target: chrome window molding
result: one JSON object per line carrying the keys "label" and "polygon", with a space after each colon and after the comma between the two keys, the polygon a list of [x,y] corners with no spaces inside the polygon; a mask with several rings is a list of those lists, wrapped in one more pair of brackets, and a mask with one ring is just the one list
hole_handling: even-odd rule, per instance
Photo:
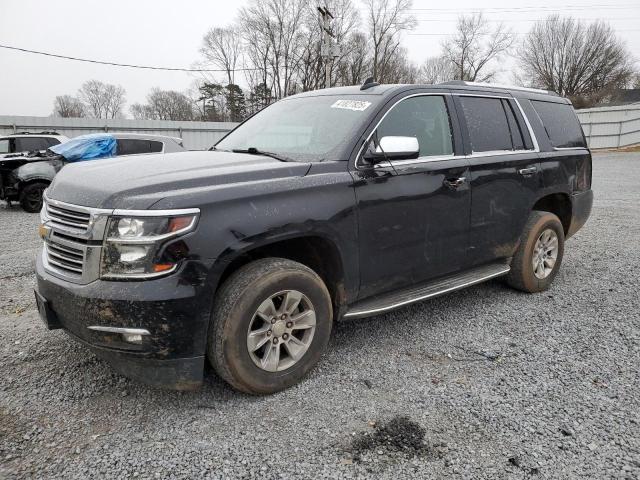
{"label": "chrome window molding", "polygon": [[553,147],[553,150],[556,151],[563,151],[582,150],[588,150],[588,147],[584,146],[585,147]]}
{"label": "chrome window molding", "polygon": [[533,152],[539,153],[540,151],[538,142],[535,134],[529,120],[522,107],[518,99],[517,98],[513,98],[520,111],[521,114],[524,119],[527,128],[534,146]]}
{"label": "chrome window molding", "polygon": [[[374,165],[373,168],[386,168],[397,166],[428,163],[449,160],[460,159],[479,158],[491,156],[502,156],[532,153],[540,153],[539,145],[535,134],[527,116],[524,111],[518,99],[512,96],[499,95],[495,94],[472,94],[453,92],[435,92],[431,93],[422,93],[409,95],[400,99],[393,104],[376,124],[361,146],[355,160],[355,169],[360,170],[367,168],[360,162],[365,146],[370,142],[371,138],[387,115],[401,102],[410,98],[424,96],[461,96],[491,98],[513,100],[517,106],[524,120],[533,144],[534,149],[516,150],[502,150],[486,152],[473,152],[468,155],[437,155],[408,160],[385,161]],[[577,147],[570,147],[573,149]]]}

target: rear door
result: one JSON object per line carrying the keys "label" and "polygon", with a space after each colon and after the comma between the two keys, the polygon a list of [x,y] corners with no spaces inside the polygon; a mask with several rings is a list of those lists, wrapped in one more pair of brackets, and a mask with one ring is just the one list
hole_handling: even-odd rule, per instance
{"label": "rear door", "polygon": [[468,241],[470,197],[467,160],[463,155],[461,144],[453,141],[460,138],[454,107],[449,95],[421,94],[407,97],[395,103],[379,122],[371,137],[378,140],[386,136],[410,136],[418,139],[420,154],[418,159],[383,162],[373,166],[364,164],[360,157],[354,174],[359,223],[360,270],[361,274],[360,298],[398,289],[459,270],[465,264]]}
{"label": "rear door", "polygon": [[479,265],[511,256],[517,247],[521,233],[541,187],[541,179],[537,145],[529,131],[517,101],[510,96],[470,94],[459,94],[454,97],[465,134],[465,144],[470,166],[471,204],[469,254],[469,266]]}

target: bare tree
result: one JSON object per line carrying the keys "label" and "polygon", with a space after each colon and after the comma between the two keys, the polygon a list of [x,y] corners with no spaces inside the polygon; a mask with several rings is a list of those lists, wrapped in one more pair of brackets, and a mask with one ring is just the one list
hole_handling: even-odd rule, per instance
{"label": "bare tree", "polygon": [[237,30],[234,26],[223,28],[217,27],[210,30],[203,38],[203,44],[200,51],[208,63],[226,72],[228,84],[235,84],[235,72],[242,53],[242,42]]}
{"label": "bare tree", "polygon": [[115,118],[121,115],[125,102],[125,90],[120,86],[105,84],[97,80],[89,80],[82,85],[79,91],[78,96],[85,105],[89,115],[95,118]]}
{"label": "bare tree", "polygon": [[497,72],[491,68],[492,61],[497,60],[503,54],[507,53],[515,41],[515,35],[500,22],[494,29],[490,29],[487,22],[481,13],[468,16],[459,16],[457,24],[457,32],[453,37],[443,42],[443,54],[456,68],[455,79],[469,81],[490,81]]}
{"label": "bare tree", "polygon": [[248,40],[246,44],[248,57],[253,64],[251,68],[264,69],[262,73],[262,81],[256,82],[267,84],[277,100],[295,92],[295,76],[298,68],[300,43],[304,37],[302,27],[304,19],[305,10],[308,6],[306,0],[251,0],[247,6],[240,9],[240,20],[241,30]]}
{"label": "bare tree", "polygon": [[367,37],[361,32],[355,32],[348,37],[342,48],[343,55],[338,63],[338,82],[343,85],[353,85],[360,84],[370,75],[371,69],[371,61]]}
{"label": "bare tree", "polygon": [[179,92],[170,90],[166,91],[155,87],[147,96],[147,104],[143,105],[139,104],[134,104],[129,108],[134,118],[139,119],[176,120],[188,121],[194,119],[195,115],[194,105],[191,99],[184,94]]}
{"label": "bare tree", "polygon": [[122,86],[109,84],[105,84],[103,94],[105,98],[105,104],[106,108],[105,113],[107,118],[116,118],[122,116],[122,110],[126,102],[125,95],[126,92]]}
{"label": "bare tree", "polygon": [[53,114],[55,117],[72,118],[80,118],[85,117],[85,108],[83,103],[76,97],[69,95],[64,95],[55,97]]}
{"label": "bare tree", "polygon": [[369,36],[373,42],[372,63],[372,74],[379,82],[387,82],[391,72],[389,65],[393,60],[400,46],[400,37],[403,32],[414,28],[416,24],[415,18],[407,14],[412,5],[412,0],[363,0],[367,13],[367,24]]}
{"label": "bare tree", "polygon": [[456,66],[447,58],[443,56],[437,56],[426,59],[420,67],[418,77],[420,83],[431,84],[437,84],[455,79],[456,75]]}
{"label": "bare tree", "polygon": [[616,89],[626,86],[631,80],[633,73],[633,67],[630,54],[622,42],[618,40],[613,29],[603,22],[597,22],[587,25],[571,17],[562,18],[556,14],[536,23],[524,39],[519,52],[520,61],[526,77],[532,85],[542,87],[571,98],[579,106],[593,104]]}

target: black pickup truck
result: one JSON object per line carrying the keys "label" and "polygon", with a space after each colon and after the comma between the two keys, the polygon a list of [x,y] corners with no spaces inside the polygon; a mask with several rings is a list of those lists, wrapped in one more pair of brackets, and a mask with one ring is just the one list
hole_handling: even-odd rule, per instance
{"label": "black pickup truck", "polygon": [[46,192],[40,232],[45,244],[37,260],[37,304],[47,328],[63,328],[126,375],[149,384],[187,390],[201,385],[207,361],[234,388],[256,394],[275,392],[297,383],[319,360],[327,344],[334,321],[375,315],[500,276],[510,285],[527,293],[548,289],[561,264],[565,240],[582,227],[592,210],[591,155],[570,101],[546,91],[455,82],[437,85],[379,85],[370,81],[364,85],[309,92],[280,100],[244,122],[208,151],[153,155],[131,162],[119,158],[65,166]]}

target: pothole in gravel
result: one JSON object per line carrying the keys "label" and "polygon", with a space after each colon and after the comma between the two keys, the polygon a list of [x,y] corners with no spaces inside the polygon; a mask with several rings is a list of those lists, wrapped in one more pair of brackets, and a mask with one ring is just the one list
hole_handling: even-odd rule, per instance
{"label": "pothole in gravel", "polygon": [[400,453],[409,456],[420,456],[431,455],[442,458],[446,444],[437,444],[430,447],[425,441],[426,430],[407,416],[396,416],[383,424],[372,424],[373,431],[358,433],[351,441],[349,450],[354,461],[358,461],[370,453],[377,455]]}

